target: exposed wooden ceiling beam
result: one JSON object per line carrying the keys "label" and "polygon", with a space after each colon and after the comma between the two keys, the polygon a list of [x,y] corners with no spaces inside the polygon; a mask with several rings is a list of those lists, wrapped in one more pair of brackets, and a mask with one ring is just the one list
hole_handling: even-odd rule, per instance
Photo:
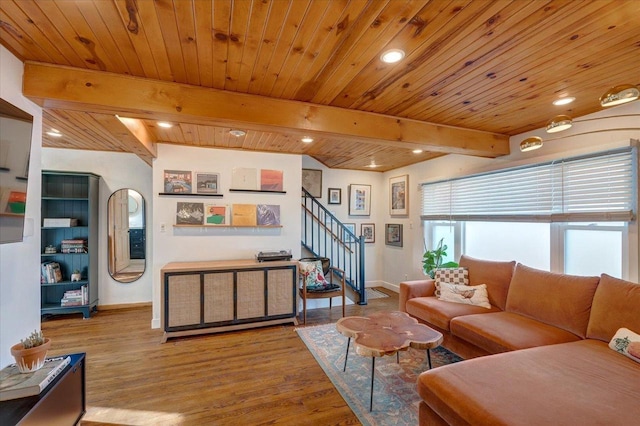
{"label": "exposed wooden ceiling beam", "polygon": [[116,116],[118,119],[138,142],[144,147],[153,158],[157,158],[157,151],[156,142],[146,127],[143,121],[140,119]]}
{"label": "exposed wooden ceiling beam", "polygon": [[509,153],[508,135],[491,133],[435,124],[397,117],[288,100],[283,100],[110,73],[26,61],[24,73],[23,94],[45,108],[57,108],[115,114],[135,118],[153,119],[198,124],[237,126],[258,130],[278,129],[296,134],[327,135],[368,143],[415,148],[437,152],[463,154],[495,158]]}

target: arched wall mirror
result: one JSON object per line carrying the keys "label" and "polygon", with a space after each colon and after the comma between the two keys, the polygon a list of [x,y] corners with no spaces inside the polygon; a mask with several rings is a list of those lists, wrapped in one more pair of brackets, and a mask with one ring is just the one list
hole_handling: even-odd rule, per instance
{"label": "arched wall mirror", "polygon": [[123,283],[128,283],[138,280],[143,274],[146,267],[146,255],[145,251],[146,239],[145,216],[145,201],[141,194],[131,189],[121,189],[114,192],[108,200],[108,249],[109,257],[108,261],[109,273],[114,280]]}

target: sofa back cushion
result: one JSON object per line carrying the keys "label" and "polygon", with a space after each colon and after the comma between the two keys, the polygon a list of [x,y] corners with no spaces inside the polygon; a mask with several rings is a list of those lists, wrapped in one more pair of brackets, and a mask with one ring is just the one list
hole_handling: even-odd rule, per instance
{"label": "sofa back cushion", "polygon": [[610,341],[619,328],[626,328],[640,334],[640,284],[615,278],[603,273],[594,297],[587,332],[587,338],[602,340],[606,342]]}
{"label": "sofa back cushion", "polygon": [[459,263],[460,267],[466,267],[469,271],[469,285],[474,286],[486,283],[489,301],[492,305],[504,310],[506,305],[507,295],[516,262],[512,261],[508,262],[504,261],[495,261],[476,259],[468,256],[462,255]]}
{"label": "sofa back cushion", "polygon": [[516,313],[568,331],[580,337],[585,338],[594,295],[599,282],[599,277],[581,276],[553,273],[528,267],[519,263],[516,267],[510,287],[507,300],[506,311]]}

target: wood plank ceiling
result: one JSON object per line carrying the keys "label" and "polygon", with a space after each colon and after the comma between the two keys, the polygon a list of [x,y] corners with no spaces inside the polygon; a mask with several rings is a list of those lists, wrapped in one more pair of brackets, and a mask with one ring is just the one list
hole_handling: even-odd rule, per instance
{"label": "wood plank ceiling", "polygon": [[[550,118],[561,113],[576,117],[600,110],[598,97],[613,84],[640,84],[640,1],[632,0],[366,0],[77,0],[1,0],[0,5],[0,43],[26,63],[24,93],[44,107],[44,129],[57,128],[64,137],[44,136],[43,145],[49,147],[132,152],[151,164],[157,143],[306,154],[333,168],[386,171],[452,152],[494,157],[508,153],[508,136],[543,127]],[[384,64],[379,54],[391,48],[403,49],[407,56],[398,64]],[[563,107],[552,106],[551,101],[563,96],[576,96],[576,102]],[[175,125],[170,129],[159,128],[156,120],[169,120]],[[239,138],[228,135],[231,128],[248,132]],[[299,140],[307,134],[316,140],[308,145]],[[118,120],[114,114],[135,119],[130,123]]]}

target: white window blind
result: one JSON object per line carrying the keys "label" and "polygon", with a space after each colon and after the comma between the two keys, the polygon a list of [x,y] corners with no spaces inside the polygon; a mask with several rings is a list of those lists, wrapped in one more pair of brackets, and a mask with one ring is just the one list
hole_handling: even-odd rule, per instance
{"label": "white window blind", "polygon": [[637,212],[638,186],[637,148],[624,149],[519,168],[503,170],[432,183],[422,184],[422,220],[464,220],[535,221],[557,222],[578,221],[633,221]]}

